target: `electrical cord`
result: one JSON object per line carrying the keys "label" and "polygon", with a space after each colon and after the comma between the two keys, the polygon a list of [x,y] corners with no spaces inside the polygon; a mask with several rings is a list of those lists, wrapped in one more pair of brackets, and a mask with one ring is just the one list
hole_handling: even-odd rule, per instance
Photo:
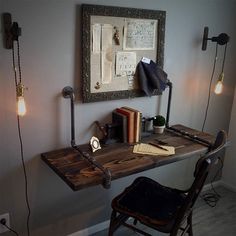
{"label": "electrical cord", "polygon": [[[221,197],[214,188],[213,183],[212,183],[215,179],[220,171],[222,170],[223,166],[223,162],[220,157],[217,159],[221,162],[221,166],[216,173],[216,174],[211,182],[211,188],[213,192],[214,193],[207,193],[200,196],[206,203],[208,205],[214,208]],[[208,111],[211,95],[211,91],[212,83],[214,76],[217,58],[218,52],[218,43],[216,43],[215,55],[212,72],[211,76],[210,81],[208,92],[207,106],[206,107],[203,125],[202,126],[202,131],[203,133],[204,129],[208,113]],[[222,64],[221,73],[223,73],[225,63],[227,48],[227,43],[226,43],[224,51],[223,61]]]}
{"label": "electrical cord", "polygon": [[6,223],[6,219],[1,219],[0,222],[1,226],[2,225],[10,231],[16,235],[19,236],[19,235],[16,231],[9,227]]}
{"label": "electrical cord", "polygon": [[210,81],[208,92],[208,96],[206,108],[205,112],[204,121],[202,127],[202,131],[203,133],[204,129],[208,113],[209,103],[210,103],[211,91],[212,83],[214,76],[216,64],[218,52],[218,43],[216,43],[215,55],[214,60],[212,72],[211,76]]}
{"label": "electrical cord", "polygon": [[[28,212],[27,217],[27,235],[30,236],[29,224],[31,212],[30,203],[29,205],[28,188],[28,179],[26,171],[24,154],[24,150],[22,138],[21,129],[20,118],[18,114],[17,116],[17,122],[18,136],[20,144],[20,148],[21,160],[23,169],[25,185],[25,198]],[[12,52],[13,66],[14,72],[14,76],[16,91],[17,89],[17,84],[18,86],[17,79],[17,72],[16,67],[15,58],[14,41],[13,43]],[[20,84],[22,79],[21,74],[20,55],[19,50],[19,43],[18,39],[16,40],[17,44],[17,55],[18,65],[19,79]]]}
{"label": "electrical cord", "polygon": [[226,42],[225,46],[223,59],[222,66],[221,73],[223,73],[224,69],[225,62],[227,49],[227,44]]}
{"label": "electrical cord", "polygon": [[22,139],[21,130],[20,119],[19,115],[17,115],[17,119],[18,133],[20,144],[21,160],[24,174],[25,186],[25,198],[28,211],[27,218],[27,235],[30,236],[29,224],[31,212],[29,201],[28,192],[28,180],[26,170],[24,158],[24,152]]}
{"label": "electrical cord", "polygon": [[219,169],[217,171],[212,181],[211,182],[211,190],[214,191],[210,193],[206,193],[199,196],[205,201],[205,203],[211,207],[215,207],[216,206],[218,201],[220,200],[221,196],[215,189],[213,185],[213,183],[216,178],[221,170],[222,170],[223,166],[223,162],[219,156],[218,159],[220,161],[221,165]]}

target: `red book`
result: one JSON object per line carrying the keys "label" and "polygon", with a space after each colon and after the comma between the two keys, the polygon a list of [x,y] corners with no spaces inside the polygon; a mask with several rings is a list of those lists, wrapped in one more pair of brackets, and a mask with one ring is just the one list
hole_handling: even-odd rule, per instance
{"label": "red book", "polygon": [[116,111],[122,114],[127,116],[127,125],[128,143],[132,143],[135,142],[134,131],[134,120],[135,112],[124,108],[117,108]]}

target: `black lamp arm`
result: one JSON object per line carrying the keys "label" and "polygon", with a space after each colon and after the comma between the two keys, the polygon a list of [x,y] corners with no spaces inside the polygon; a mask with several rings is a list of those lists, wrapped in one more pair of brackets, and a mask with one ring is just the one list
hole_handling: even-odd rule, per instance
{"label": "black lamp arm", "polygon": [[111,184],[111,173],[109,169],[105,168],[99,163],[91,156],[87,152],[83,152],[76,144],[75,139],[75,134],[74,109],[74,100],[75,98],[73,88],[69,86],[65,87],[64,87],[62,91],[62,94],[64,98],[70,98],[71,112],[71,146],[77,151],[78,151],[81,156],[85,159],[92,165],[97,168],[101,170],[104,175],[103,183],[103,187],[107,189],[110,188]]}
{"label": "black lamp arm", "polygon": [[12,22],[12,18],[10,13],[4,13],[3,12],[2,17],[4,32],[3,36],[4,38],[4,45],[6,49],[12,49],[13,47],[13,43],[14,41],[18,41],[18,37],[21,36],[21,28],[19,27],[17,22]]}
{"label": "black lamp arm", "polygon": [[207,41],[209,40],[213,42],[215,42],[220,45],[224,45],[228,43],[230,39],[230,38],[226,33],[222,33],[217,36],[216,36],[209,38],[208,35],[209,29],[208,27],[204,27],[204,30],[202,44],[202,49],[204,52],[207,48]]}

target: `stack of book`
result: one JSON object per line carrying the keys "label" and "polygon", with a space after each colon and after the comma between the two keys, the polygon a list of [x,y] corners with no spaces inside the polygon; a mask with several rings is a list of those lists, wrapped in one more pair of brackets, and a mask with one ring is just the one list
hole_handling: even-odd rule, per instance
{"label": "stack of book", "polygon": [[139,111],[129,107],[120,107],[122,108],[118,108],[112,112],[112,122],[118,124],[119,124],[120,129],[118,131],[118,137],[119,135],[121,141],[124,142],[132,143],[139,142],[141,138],[141,127],[142,113]]}

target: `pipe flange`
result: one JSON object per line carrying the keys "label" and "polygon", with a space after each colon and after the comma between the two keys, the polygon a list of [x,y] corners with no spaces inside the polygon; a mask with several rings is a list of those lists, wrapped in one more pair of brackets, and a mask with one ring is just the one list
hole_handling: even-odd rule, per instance
{"label": "pipe flange", "polygon": [[71,98],[72,94],[73,96],[74,91],[72,87],[68,86],[67,86],[63,88],[62,93],[63,97],[66,98]]}

